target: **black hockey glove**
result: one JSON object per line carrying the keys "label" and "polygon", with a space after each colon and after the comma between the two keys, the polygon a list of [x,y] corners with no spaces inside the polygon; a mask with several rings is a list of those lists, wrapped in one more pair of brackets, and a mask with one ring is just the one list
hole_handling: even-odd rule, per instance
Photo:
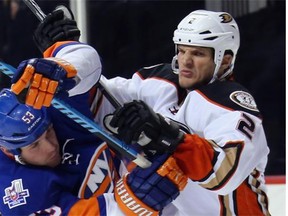
{"label": "black hockey glove", "polygon": [[76,21],[75,21],[72,13],[69,9],[64,6],[60,6],[53,11],[53,12],[48,14],[45,18],[38,26],[33,35],[34,42],[38,48],[42,53],[48,48],[56,42],[63,41],[78,41],[80,37],[80,30],[78,29]]}
{"label": "black hockey glove", "polygon": [[145,153],[153,154],[157,153],[161,154],[165,152],[172,153],[178,145],[183,141],[184,137],[184,133],[180,129],[179,125],[169,119],[165,118],[159,114],[155,113],[151,108],[142,101],[138,101],[134,100],[133,102],[127,103],[122,107],[117,109],[113,114],[112,117],[108,115],[105,119],[104,123],[108,130],[109,130],[116,134],[121,139],[128,144],[137,143],[142,146]]}

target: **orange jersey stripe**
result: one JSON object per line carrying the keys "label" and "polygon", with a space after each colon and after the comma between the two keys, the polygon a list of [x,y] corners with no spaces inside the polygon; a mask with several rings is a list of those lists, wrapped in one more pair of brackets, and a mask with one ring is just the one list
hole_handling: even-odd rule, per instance
{"label": "orange jersey stripe", "polygon": [[89,190],[89,187],[88,182],[90,179],[91,175],[93,175],[95,167],[97,167],[97,162],[99,159],[101,154],[105,156],[103,157],[107,159],[107,161],[106,162],[108,166],[108,174],[104,176],[104,174],[102,174],[103,176],[103,180],[102,178],[101,182],[96,182],[98,185],[97,190],[93,191],[93,196],[98,196],[104,193],[109,191],[119,179],[119,176],[114,163],[114,162],[110,155],[109,157],[110,151],[106,143],[102,143],[98,148],[91,159],[89,167],[88,167],[86,172],[86,176],[80,188],[79,193],[79,197],[81,198],[85,198],[85,193],[86,189]]}
{"label": "orange jersey stripe", "polygon": [[249,176],[235,191],[228,195],[224,196],[219,196],[220,211],[220,215],[226,216],[233,215],[240,215],[238,216],[251,215],[256,216],[265,215],[269,216],[270,214],[267,208],[268,202],[267,196],[264,191],[257,187],[261,184],[255,179],[249,184],[248,182]]}
{"label": "orange jersey stripe", "polygon": [[[194,134],[194,135],[189,134],[185,136],[184,143],[180,144],[177,148],[173,156],[175,157],[179,166],[183,171],[191,180],[196,181],[202,182],[209,178],[209,177],[213,172],[216,176],[204,184],[199,184],[203,187],[212,190],[216,190],[224,186],[231,177],[237,168],[239,161],[240,156],[243,148],[243,143],[239,141],[227,143],[223,148],[217,146],[214,142],[206,140]],[[215,162],[219,153],[216,149],[218,149],[225,152],[225,157],[222,162],[220,167],[218,169],[214,169]]]}
{"label": "orange jersey stripe", "polygon": [[57,42],[55,43],[46,50],[45,51],[43,54],[44,59],[45,58],[50,57],[52,56],[54,51],[59,47],[64,44],[70,43],[72,42],[76,42],[74,41],[63,41],[61,42]]}
{"label": "orange jersey stripe", "polygon": [[268,201],[267,196],[264,191],[259,190],[257,187],[258,182],[255,182],[255,185],[251,185],[246,181],[244,181],[237,189],[235,193],[235,199],[237,203],[238,216],[239,215],[270,215],[267,209],[268,205]]}

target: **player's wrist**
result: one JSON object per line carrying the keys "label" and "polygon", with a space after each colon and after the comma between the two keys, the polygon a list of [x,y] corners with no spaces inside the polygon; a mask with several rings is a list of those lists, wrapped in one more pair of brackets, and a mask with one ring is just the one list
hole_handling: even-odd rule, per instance
{"label": "player's wrist", "polygon": [[180,191],[181,191],[186,187],[188,180],[188,178],[181,169],[178,165],[176,159],[172,156],[170,156],[165,162],[157,171],[157,172],[160,176],[168,178],[178,189]]}

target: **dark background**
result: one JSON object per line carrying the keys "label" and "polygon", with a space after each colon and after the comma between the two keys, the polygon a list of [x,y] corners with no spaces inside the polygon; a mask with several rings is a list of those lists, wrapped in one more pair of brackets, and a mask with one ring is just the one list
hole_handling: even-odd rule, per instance
{"label": "dark background", "polygon": [[[172,40],[173,32],[181,20],[192,11],[198,9],[205,9],[205,1],[132,1],[88,1],[88,43],[96,48],[102,58],[103,68],[103,74],[108,77],[120,76],[129,77],[139,68],[163,62],[170,62],[174,54],[174,45]],[[285,12],[285,1],[269,1],[267,7],[256,12],[235,18],[239,26],[241,37],[241,43],[235,66],[235,73],[236,79],[251,91],[264,118],[263,123],[270,151],[269,159],[266,174],[274,175],[285,174],[285,121],[286,117],[285,108],[285,54]],[[15,18],[11,18],[9,1],[0,1],[0,59],[16,67],[24,59],[42,56],[34,45],[32,38],[32,33],[39,21],[23,3],[15,0],[21,6]],[[55,6],[62,3],[68,5],[67,1],[37,1],[45,13],[53,10]]]}

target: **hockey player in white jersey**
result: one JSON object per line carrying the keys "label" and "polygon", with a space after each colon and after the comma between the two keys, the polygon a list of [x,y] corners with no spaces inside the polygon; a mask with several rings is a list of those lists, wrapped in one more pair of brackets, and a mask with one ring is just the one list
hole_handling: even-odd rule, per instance
{"label": "hockey player in white jersey", "polygon": [[[235,21],[228,13],[222,12],[217,13],[209,11],[194,11],[182,20],[174,34],[173,39],[177,49],[177,53],[172,63],[174,71],[178,73],[179,83],[175,82],[175,77],[169,64],[161,64],[154,67],[142,69],[130,79],[117,78],[109,80],[102,78],[103,82],[111,93],[122,103],[136,99],[140,99],[146,102],[154,111],[150,109],[144,102],[136,101],[126,104],[123,108],[117,109],[109,126],[115,127],[118,135],[127,142],[135,142],[140,135],[151,141],[144,143],[142,138],[140,143],[145,145],[145,152],[171,152],[181,167],[190,178],[188,185],[180,195],[173,203],[178,211],[172,215],[269,215],[267,197],[265,192],[264,173],[267,161],[268,149],[259,111],[251,94],[242,86],[233,81],[233,68],[239,46],[240,37],[238,27]],[[91,106],[95,114],[95,120],[101,122],[104,115],[114,110],[109,101],[97,93]],[[185,135],[184,142],[179,141],[178,130],[169,126],[159,114],[155,114],[155,111],[183,123],[189,127],[191,134]],[[168,134],[173,131],[169,140],[161,139],[158,135]],[[164,209],[163,215],[171,215],[172,213]],[[183,104],[182,103],[186,93],[189,93]],[[179,84],[182,88],[177,88]]]}
{"label": "hockey player in white jersey", "polygon": [[[233,80],[233,69],[240,42],[240,36],[237,24],[231,15],[225,12],[216,12],[201,10],[192,12],[181,21],[174,33],[173,39],[177,52],[172,62],[173,72],[178,73],[179,85],[186,90],[188,94],[183,103],[179,104],[176,85],[152,77],[145,79],[142,74],[154,72],[168,73],[172,72],[167,65],[159,65],[152,68],[147,68],[134,75],[130,81],[120,78],[105,81],[106,85],[121,102],[130,97],[143,100],[130,102],[115,111],[113,117],[108,118],[108,127],[112,126],[118,135],[128,143],[134,144],[141,138],[141,145],[145,145],[146,152],[172,152],[183,172],[191,178],[187,187],[173,203],[178,211],[175,215],[269,215],[264,173],[267,162],[267,156],[269,152],[263,127],[261,115],[254,99],[247,89]],[[175,131],[160,114],[167,116],[188,126],[192,134],[186,134],[182,143],[177,139],[178,135]],[[169,140],[163,140],[161,136],[165,132],[171,135]],[[156,102],[159,96],[160,107]],[[171,112],[180,109],[176,114]],[[124,92],[133,93],[130,96]],[[125,91],[121,87],[125,86]]]}

